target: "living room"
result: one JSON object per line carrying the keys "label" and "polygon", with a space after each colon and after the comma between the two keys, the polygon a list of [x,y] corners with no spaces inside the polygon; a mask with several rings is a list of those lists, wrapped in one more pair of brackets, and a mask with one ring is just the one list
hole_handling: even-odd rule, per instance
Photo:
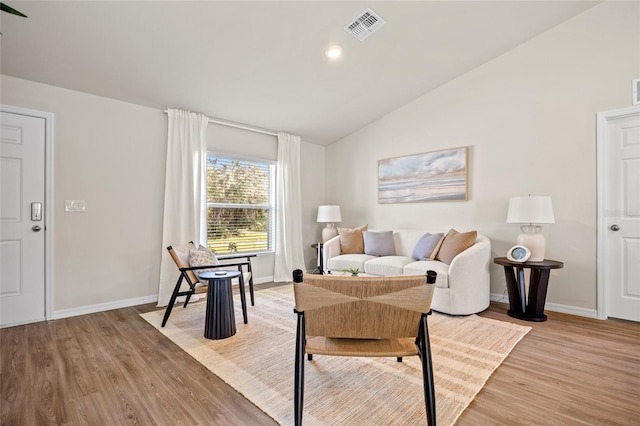
{"label": "living room", "polygon": [[[595,113],[631,106],[630,84],[638,75],[636,14],[625,12],[636,3],[603,3],[395,110],[383,118],[326,147],[303,141],[301,150],[303,229],[306,265],[312,270],[316,256],[311,244],[318,241],[320,229],[315,220],[317,206],[328,203],[342,206],[342,226],[357,226],[367,223],[374,228],[447,228],[476,229],[490,237],[495,255],[502,255],[514,243],[519,227],[505,223],[508,200],[513,196],[532,194],[552,196],[556,223],[545,227],[548,258],[562,260],[566,266],[554,276],[547,300],[563,311],[596,317],[596,200]],[[55,214],[54,308],[60,318],[75,309],[127,300],[150,301],[157,293],[161,240],[166,129],[166,116],[157,109],[2,75],[2,103],[54,112],[56,129],[54,174],[55,212],[60,212],[62,200],[81,198],[88,202],[84,215]],[[380,159],[469,145],[469,201],[453,203],[422,203],[383,205],[377,204],[377,163]],[[274,137],[211,125],[208,136],[217,151],[276,160],[277,143]],[[492,267],[492,295],[503,295],[506,283],[498,265]],[[273,277],[269,259],[259,258],[255,267],[257,280]],[[109,275],[93,272],[108,267]]]}
{"label": "living room", "polygon": [[[551,196],[556,222],[542,228],[547,240],[547,257],[564,262],[565,268],[552,272],[547,299],[547,309],[591,318],[598,318],[596,113],[631,107],[631,81],[640,77],[639,2],[592,2],[579,13],[424,93],[416,92],[409,102],[402,103],[336,140],[307,141],[302,133],[301,154],[302,227],[305,265],[308,270],[316,268],[316,250],[310,246],[320,240],[321,225],[315,221],[318,205],[333,204],[341,206],[342,226],[353,227],[365,224],[378,229],[441,229],[476,230],[491,239],[493,257],[503,256],[515,242],[519,226],[505,223],[509,198],[531,194]],[[4,71],[21,58],[11,47],[12,30],[21,24],[2,15],[2,66],[0,104],[54,113],[53,192],[53,236],[51,278],[53,283],[48,319],[56,319],[154,302],[158,296],[162,239],[167,120],[163,110],[171,106],[197,110],[199,95],[190,104],[187,96],[162,107],[137,104],[106,95],[98,95],[63,84],[37,80],[28,73],[17,75]],[[394,204],[377,203],[377,172],[378,160],[464,146],[469,147],[469,192],[468,201]],[[212,124],[206,130],[210,150],[276,161],[277,139],[270,136]],[[256,284],[271,282],[273,275],[273,254],[255,257],[253,267]],[[506,285],[502,267],[491,265],[491,298],[506,302]],[[85,213],[65,213],[64,200],[86,200]],[[84,58],[75,56],[68,46],[58,47],[70,69]],[[29,2],[14,2],[14,6],[34,18]],[[226,119],[223,109],[197,111]],[[358,4],[354,12],[369,6],[383,15],[384,6]],[[273,130],[287,130],[264,124]]]}

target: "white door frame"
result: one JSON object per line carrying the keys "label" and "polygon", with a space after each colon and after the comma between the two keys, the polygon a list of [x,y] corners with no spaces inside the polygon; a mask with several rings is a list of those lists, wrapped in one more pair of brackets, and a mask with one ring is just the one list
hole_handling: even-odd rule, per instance
{"label": "white door frame", "polygon": [[604,198],[606,171],[606,161],[608,136],[607,135],[607,128],[609,120],[623,117],[640,112],[640,105],[621,109],[597,113],[597,224],[597,318],[603,320],[608,318],[606,294],[606,265],[604,252],[607,229],[606,224],[606,219],[608,212],[605,211]]}
{"label": "white door frame", "polygon": [[46,320],[51,320],[54,318],[53,303],[53,249],[54,229],[53,222],[54,218],[53,207],[53,179],[54,115],[53,113],[18,107],[8,105],[0,104],[0,111],[10,113],[45,119],[45,206],[44,213],[45,235],[45,316]]}

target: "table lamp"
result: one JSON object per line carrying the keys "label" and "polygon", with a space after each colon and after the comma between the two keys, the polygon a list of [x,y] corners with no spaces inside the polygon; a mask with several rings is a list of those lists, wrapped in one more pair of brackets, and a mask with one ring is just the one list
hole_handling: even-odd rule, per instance
{"label": "table lamp", "polygon": [[507,223],[519,223],[528,224],[520,226],[522,232],[517,238],[517,244],[527,247],[532,252],[528,262],[538,262],[544,260],[545,252],[545,237],[539,232],[542,227],[536,224],[555,223],[552,206],[551,197],[547,196],[534,196],[530,195],[527,197],[514,197],[510,198],[507,218]]}
{"label": "table lamp", "polygon": [[338,234],[334,226],[334,222],[341,222],[341,216],[340,207],[336,205],[322,205],[318,207],[317,222],[326,224],[322,231],[322,241],[323,243],[334,237]]}

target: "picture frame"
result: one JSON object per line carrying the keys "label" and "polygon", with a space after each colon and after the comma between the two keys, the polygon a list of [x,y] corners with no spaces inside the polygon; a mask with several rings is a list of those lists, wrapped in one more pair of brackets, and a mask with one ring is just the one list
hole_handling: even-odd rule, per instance
{"label": "picture frame", "polygon": [[378,161],[378,202],[382,204],[439,201],[466,201],[468,197],[468,146],[384,159]]}

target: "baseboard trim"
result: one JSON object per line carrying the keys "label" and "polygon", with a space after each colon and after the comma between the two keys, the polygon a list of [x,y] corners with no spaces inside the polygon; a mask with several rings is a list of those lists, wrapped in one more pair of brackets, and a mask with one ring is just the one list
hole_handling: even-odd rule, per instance
{"label": "baseboard trim", "polygon": [[[598,319],[597,310],[578,307],[568,305],[564,305],[555,303],[547,302],[545,305],[545,310],[562,313],[585,317],[589,318]],[[490,293],[490,300],[493,301],[508,304],[509,302],[507,293],[505,292],[504,294],[496,293]]]}
{"label": "baseboard trim", "polygon": [[502,294],[498,293],[491,293],[490,296],[490,300],[496,302],[508,304],[509,303],[508,298],[506,291]]}
{"label": "baseboard trim", "polygon": [[254,284],[258,284],[267,283],[273,282],[273,276],[268,276],[266,277],[254,278]]}
{"label": "baseboard trim", "polygon": [[[80,307],[54,311],[52,320],[60,319],[105,311],[122,308],[157,302],[158,300],[158,294],[148,296],[98,304],[85,306]],[[254,284],[257,284],[273,282],[273,276],[268,276],[266,277],[254,278]]]}
{"label": "baseboard trim", "polygon": [[158,302],[158,294],[153,295],[116,301],[67,309],[53,311],[53,320],[77,316],[111,310],[139,305],[149,303]]}

